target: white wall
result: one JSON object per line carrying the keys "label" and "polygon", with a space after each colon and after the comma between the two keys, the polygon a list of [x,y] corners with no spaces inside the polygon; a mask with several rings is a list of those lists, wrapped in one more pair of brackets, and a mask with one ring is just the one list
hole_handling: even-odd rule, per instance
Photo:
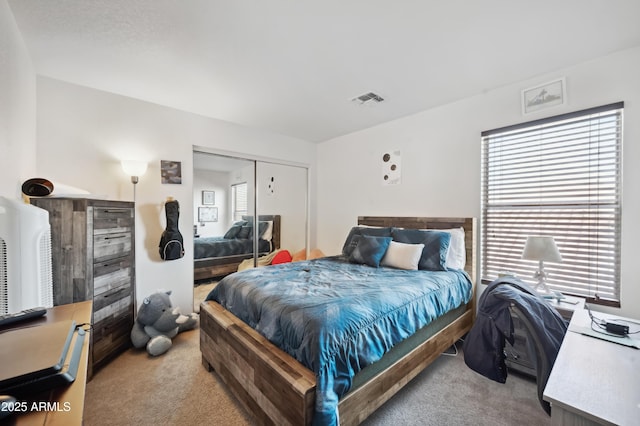
{"label": "white wall", "polygon": [[[172,301],[185,312],[192,310],[193,254],[188,248],[193,246],[193,146],[231,151],[296,162],[314,163],[316,145],[292,138],[247,128],[241,126],[44,77],[37,77],[37,169],[40,176],[90,191],[110,199],[132,200],[132,185],[121,169],[119,162],[124,158],[149,160],[149,168],[137,185],[136,230],[137,295],[139,300],[158,288],[173,290]],[[187,251],[183,259],[172,261],[161,261],[158,252],[158,243],[165,226],[164,203],[168,196],[178,200],[181,208],[179,225]],[[182,184],[160,184],[160,160],[182,161]]]}
{"label": "white wall", "polygon": [[35,177],[36,163],[35,153],[36,147],[36,135],[35,131],[36,115],[36,81],[34,68],[7,2],[0,0],[0,195],[12,198],[19,198],[21,193],[21,184],[28,178]]}
{"label": "white wall", "polygon": [[[223,236],[228,229],[232,221],[231,215],[230,194],[230,173],[205,170],[194,170],[193,203],[193,219],[198,228],[199,237],[206,237]],[[198,222],[198,207],[216,207],[218,210],[218,222]],[[215,205],[203,205],[202,200],[202,191],[215,191]]]}
{"label": "white wall", "polygon": [[[635,265],[637,254],[636,244],[640,237],[640,191],[637,186],[640,179],[640,47],[508,86],[480,95],[322,143],[318,149],[317,229],[318,245],[328,254],[338,253],[350,227],[356,224],[357,215],[448,216],[480,216],[480,205],[481,131],[624,100],[623,185],[621,284],[622,307],[618,310],[608,309],[619,314],[640,318],[640,292]],[[520,104],[521,90],[562,76],[566,76],[568,105],[522,116]],[[402,184],[397,186],[382,186],[381,181],[381,156],[388,150],[401,150]]]}

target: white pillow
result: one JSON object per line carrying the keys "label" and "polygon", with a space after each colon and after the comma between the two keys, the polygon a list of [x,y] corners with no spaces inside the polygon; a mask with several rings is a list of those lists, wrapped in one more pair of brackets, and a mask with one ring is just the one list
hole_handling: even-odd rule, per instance
{"label": "white pillow", "polygon": [[270,241],[272,240],[273,222],[274,221],[267,221],[268,225],[267,228],[261,238],[266,241]]}
{"label": "white pillow", "polygon": [[392,240],[381,262],[381,266],[387,266],[399,269],[412,270],[417,270],[420,259],[424,248],[424,244],[412,244],[400,243]]}
{"label": "white pillow", "polygon": [[434,229],[432,230],[448,232],[451,234],[451,240],[445,263],[445,266],[450,269],[464,269],[466,262],[466,256],[465,235],[464,228],[460,227],[461,228],[443,229]]}

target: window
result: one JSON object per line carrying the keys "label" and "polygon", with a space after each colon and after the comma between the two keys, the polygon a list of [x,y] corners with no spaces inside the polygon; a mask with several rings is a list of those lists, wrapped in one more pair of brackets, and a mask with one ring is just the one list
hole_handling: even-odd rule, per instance
{"label": "window", "polygon": [[619,306],[620,258],[622,117],[623,102],[600,107],[485,132],[482,133],[482,281],[487,283],[498,277],[500,271],[511,271],[524,281],[535,286],[537,282],[533,276],[538,267],[538,262],[520,259],[527,235],[553,236],[563,259],[560,263],[544,262],[548,287],[555,291],[584,297],[590,302]]}
{"label": "window", "polygon": [[247,214],[248,205],[247,198],[247,183],[235,184],[231,186],[232,192],[232,216],[234,221],[242,220],[242,216]]}

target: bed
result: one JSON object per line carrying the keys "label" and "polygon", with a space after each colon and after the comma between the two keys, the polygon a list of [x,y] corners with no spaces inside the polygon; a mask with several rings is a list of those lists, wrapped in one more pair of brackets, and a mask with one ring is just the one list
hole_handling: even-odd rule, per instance
{"label": "bed", "polygon": [[[316,355],[301,356],[294,345],[284,344],[284,351],[267,339],[266,334],[280,344],[278,337],[274,338],[262,324],[260,333],[215,301],[209,300],[201,304],[201,327],[200,342],[203,365],[209,370],[213,368],[258,424],[311,424],[317,406],[319,415],[326,415],[324,405],[332,394],[331,388],[327,393],[327,375],[313,372]],[[330,377],[331,386],[338,382],[342,389],[349,389],[345,395],[338,391],[339,401],[335,401],[340,424],[359,424],[469,330],[472,326],[474,314],[473,297],[475,278],[475,219],[423,218],[359,217],[358,224],[370,227],[393,227],[409,229],[463,229],[464,249],[464,273],[453,274],[459,276],[464,275],[468,284],[463,303],[455,309],[442,308],[446,313],[435,320],[413,308],[414,302],[405,304],[411,307],[412,321],[403,322],[402,333],[391,323],[393,333],[383,335],[380,349],[362,351],[351,357],[353,345],[335,346],[333,353],[342,352],[364,366],[355,376],[340,374],[338,379]],[[326,258],[292,266],[294,274],[303,275],[317,269],[320,264],[340,259]],[[368,270],[369,276],[381,273],[401,273],[390,268],[372,268],[365,265],[346,266]],[[278,265],[261,274],[271,276],[271,286],[279,281],[272,276],[280,269]],[[287,324],[284,315],[267,322]],[[227,277],[227,281],[232,282],[243,276],[244,272]],[[264,293],[265,299],[271,303],[272,294]],[[433,275],[444,276],[450,273],[438,272]],[[233,292],[228,292],[228,299],[233,299]],[[289,297],[300,301],[307,298]],[[399,287],[404,281],[394,281]],[[295,297],[295,290],[287,290]],[[432,321],[424,327],[423,321]],[[308,368],[302,363],[313,364]]]}
{"label": "bed", "polygon": [[[253,238],[248,235],[235,235],[235,238],[225,238],[224,236],[207,238],[194,238],[194,281],[199,282],[223,276],[237,271],[239,265],[242,261],[253,257]],[[280,248],[281,220],[281,215],[259,215],[259,228],[262,223],[271,222],[270,239],[259,239],[259,256],[265,255]],[[251,223],[253,219],[251,216],[243,216],[243,221]]]}

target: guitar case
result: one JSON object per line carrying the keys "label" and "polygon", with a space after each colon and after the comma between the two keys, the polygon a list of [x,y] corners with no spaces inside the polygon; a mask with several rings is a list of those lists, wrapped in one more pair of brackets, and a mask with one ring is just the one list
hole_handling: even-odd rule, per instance
{"label": "guitar case", "polygon": [[178,228],[179,214],[179,203],[175,200],[165,202],[166,222],[166,227],[161,236],[159,247],[159,251],[160,255],[163,260],[175,260],[184,257],[183,237]]}

